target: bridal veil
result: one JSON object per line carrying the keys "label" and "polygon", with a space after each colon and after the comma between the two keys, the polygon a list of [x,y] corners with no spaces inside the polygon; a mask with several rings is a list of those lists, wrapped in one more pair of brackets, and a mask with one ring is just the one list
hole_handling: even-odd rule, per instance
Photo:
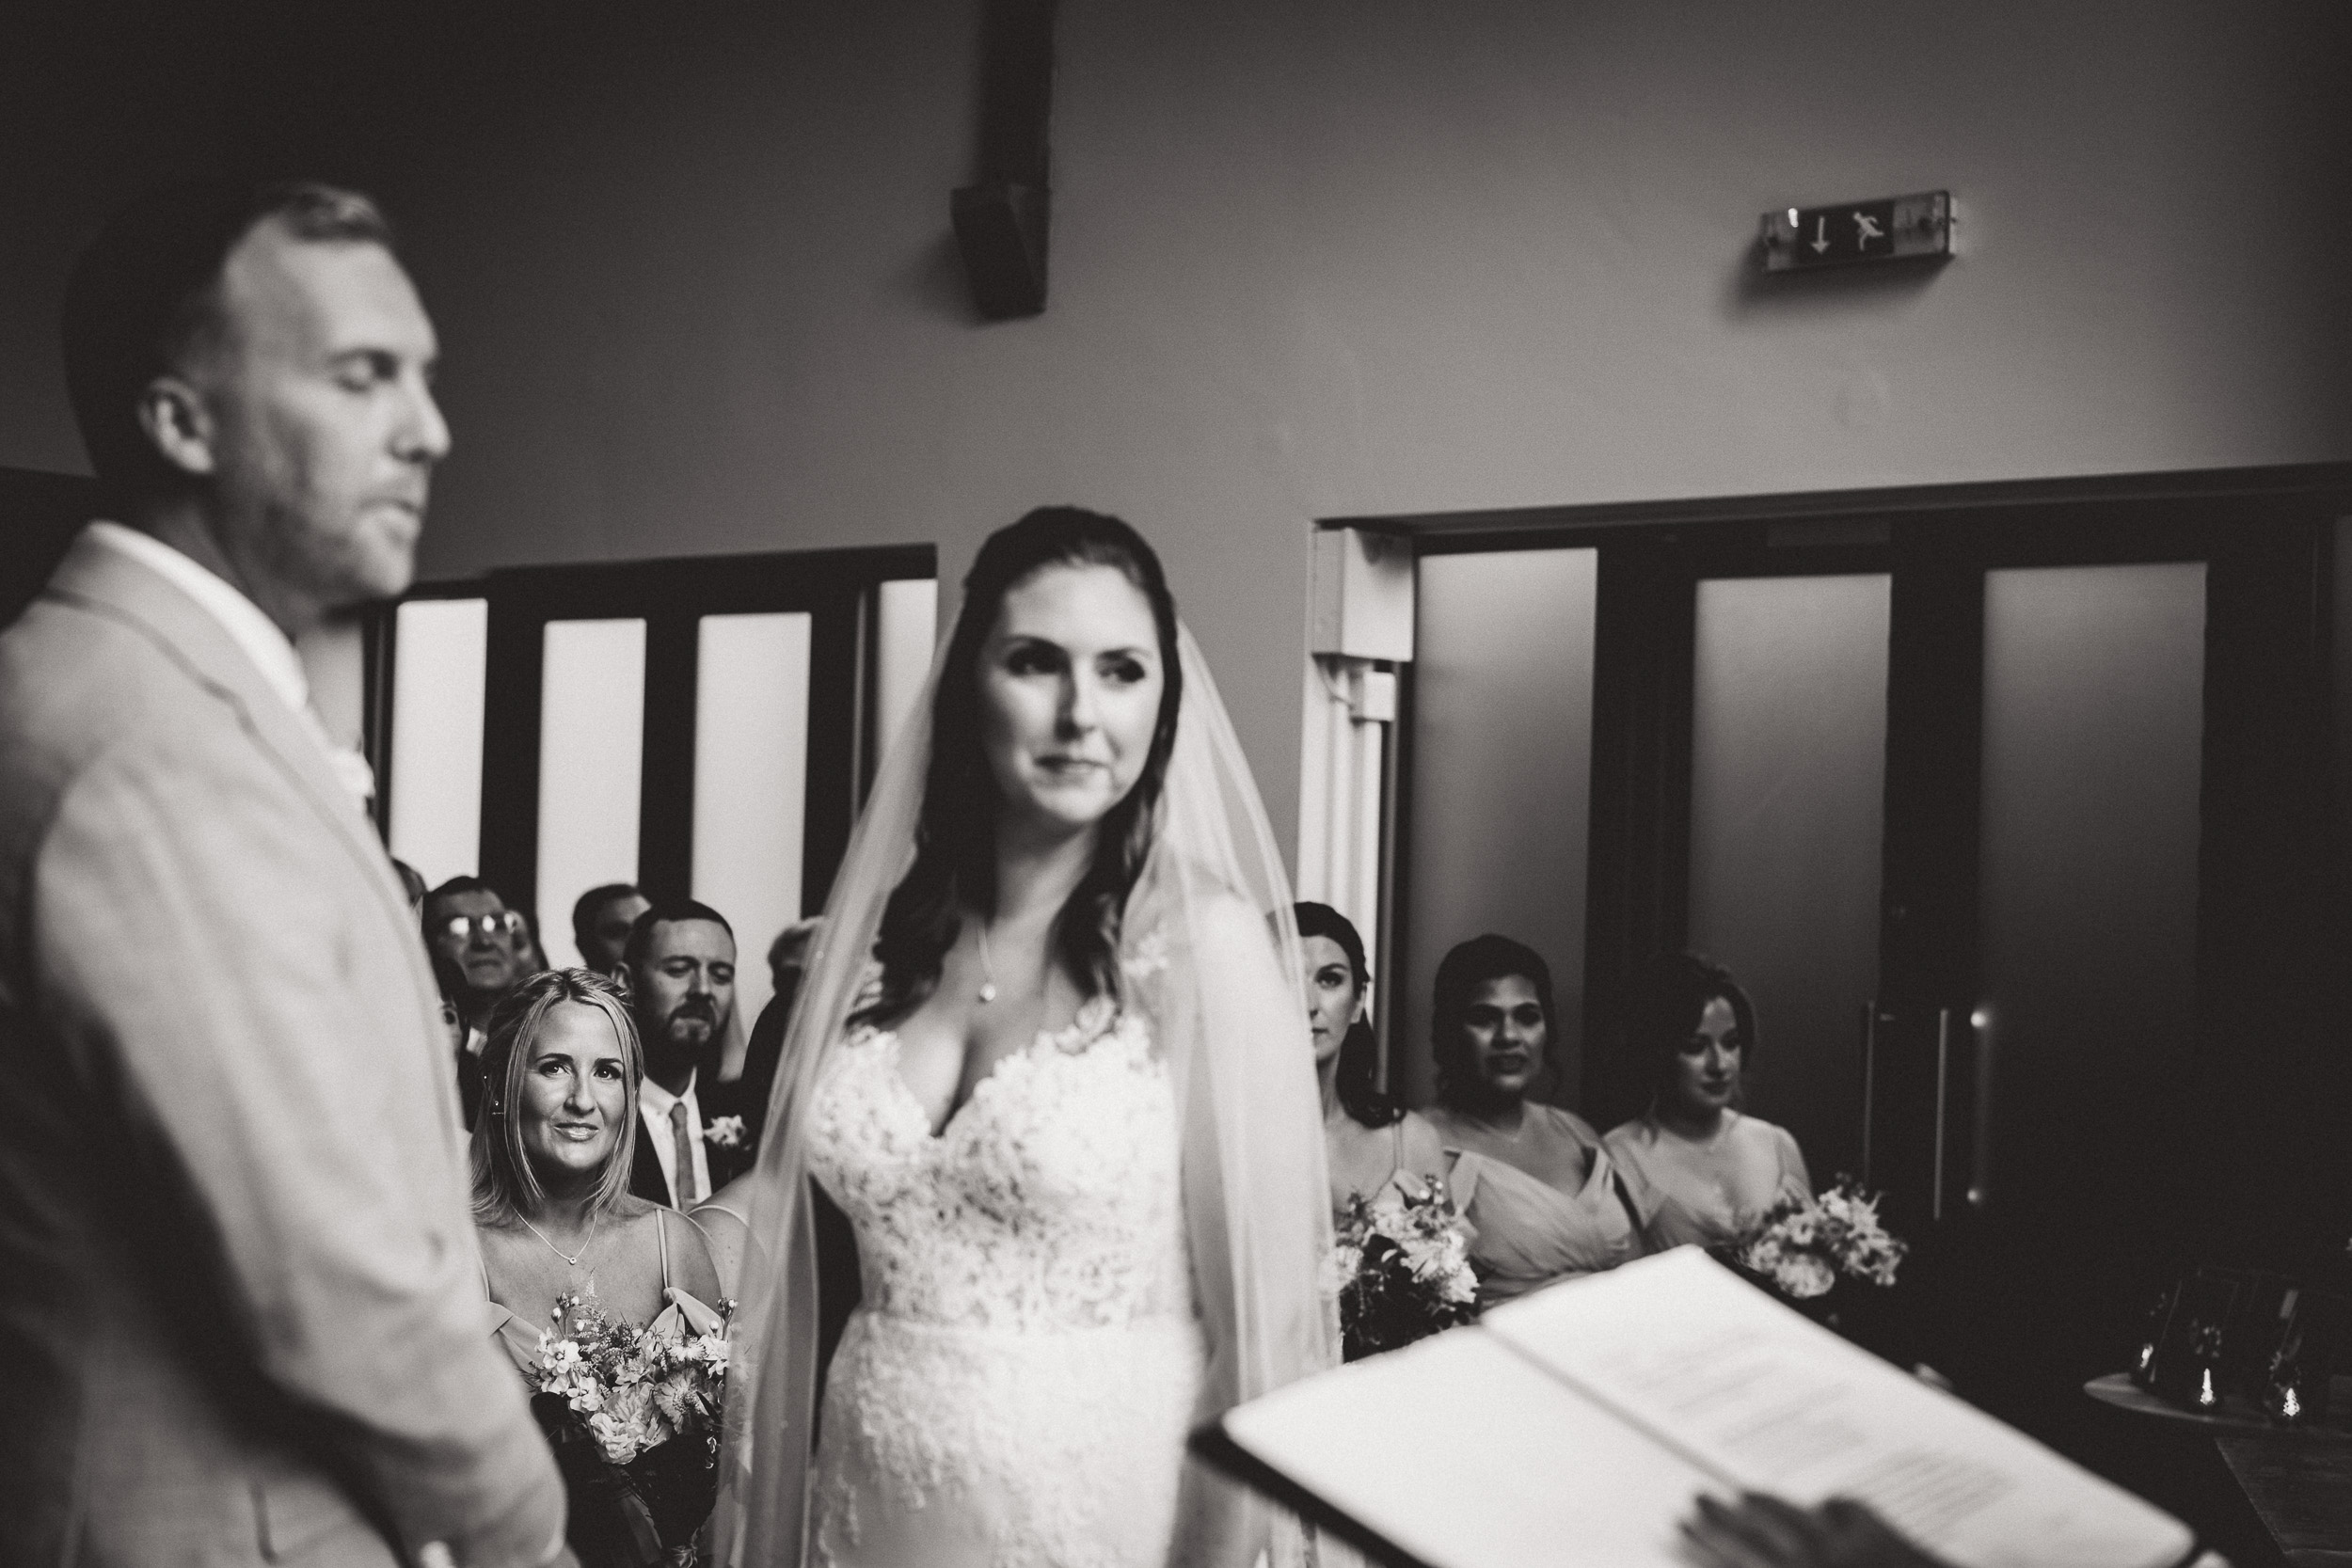
{"label": "bridal veil", "polygon": [[[1182,703],[1152,850],[1127,905],[1121,937],[1122,1005],[1143,1009],[1169,1068],[1182,1124],[1184,1208],[1197,1299],[1211,1352],[1201,1419],[1339,1361],[1336,1316],[1318,1281],[1331,1234],[1319,1097],[1302,1006],[1289,883],[1248,769],[1197,642],[1181,627]],[[922,696],[888,753],[840,868],[787,1032],[748,1209],[752,1240],[740,1287],[714,1538],[726,1568],[798,1568],[806,1554],[816,1391],[817,1256],[806,1174],[807,1110],[857,1002],[887,898],[914,860],[940,665],[936,659]],[[1248,1568],[1264,1552],[1278,1564],[1299,1554],[1295,1525],[1192,1461],[1185,1466],[1175,1563]]]}

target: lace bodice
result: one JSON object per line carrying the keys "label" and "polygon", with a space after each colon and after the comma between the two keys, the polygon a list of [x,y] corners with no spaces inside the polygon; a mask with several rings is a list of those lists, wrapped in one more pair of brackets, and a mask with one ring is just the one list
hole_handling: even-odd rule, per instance
{"label": "lace bodice", "polygon": [[937,1136],[898,1070],[898,1040],[892,1031],[863,1030],[844,1041],[817,1093],[810,1134],[810,1168],[852,1222],[860,1253],[865,1310],[935,1324],[1027,1331],[1107,1327],[1193,1314],[1179,1186],[1180,1144],[1172,1085],[1141,1016],[1093,1008],[1069,1032],[1041,1034],[1028,1049],[1002,1058]]}

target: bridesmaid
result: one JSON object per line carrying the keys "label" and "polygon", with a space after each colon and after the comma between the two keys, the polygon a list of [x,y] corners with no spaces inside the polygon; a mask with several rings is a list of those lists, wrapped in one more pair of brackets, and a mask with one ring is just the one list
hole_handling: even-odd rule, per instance
{"label": "bridesmaid", "polygon": [[1663,958],[1652,967],[1636,996],[1629,1040],[1652,1070],[1653,1098],[1649,1110],[1609,1132],[1606,1146],[1625,1173],[1646,1244],[1654,1250],[1688,1243],[1709,1245],[1737,1241],[1781,1199],[1809,1200],[1813,1192],[1801,1150],[1788,1131],[1738,1110],[1743,1071],[1756,1043],[1754,1006],[1726,968],[1688,951]]}
{"label": "bridesmaid", "polygon": [[1299,935],[1303,988],[1321,1092],[1330,1185],[1335,1214],[1354,1196],[1374,1197],[1391,1184],[1421,1192],[1443,1180],[1447,1156],[1432,1123],[1376,1089],[1376,1044],[1365,1015],[1370,981],[1361,938],[1350,921],[1326,904],[1299,901],[1294,908]]}
{"label": "bridesmaid", "polygon": [[1480,1276],[1482,1306],[1511,1298],[1560,1278],[1611,1268],[1640,1254],[1641,1245],[1629,1202],[1598,1134],[1576,1114],[1527,1096],[1546,1066],[1555,1017],[1549,966],[1531,948],[1500,935],[1486,934],[1454,946],[1440,963],[1435,982],[1431,1033],[1439,1101],[1427,1114],[1454,1159],[1449,1181],[1456,1203],[1476,1231],[1470,1258]]}
{"label": "bridesmaid", "polygon": [[[509,993],[493,1011],[482,1061],[486,1103],[471,1135],[474,1206],[492,1333],[527,1380],[539,1366],[541,1332],[566,1322],[566,1303],[590,1303],[636,1326],[672,1318],[681,1331],[708,1332],[720,1326],[720,1284],[700,1232],[680,1214],[628,1192],[643,1054],[628,1005],[605,977],[579,969],[538,972]],[[656,1498],[619,1487],[611,1469],[592,1458],[561,1415],[534,1406],[554,1443],[570,1504],[566,1538],[584,1568],[629,1568],[641,1561],[642,1528],[657,1528],[666,1548],[684,1548],[710,1506],[707,1482],[660,1495],[658,1515],[645,1509]]]}

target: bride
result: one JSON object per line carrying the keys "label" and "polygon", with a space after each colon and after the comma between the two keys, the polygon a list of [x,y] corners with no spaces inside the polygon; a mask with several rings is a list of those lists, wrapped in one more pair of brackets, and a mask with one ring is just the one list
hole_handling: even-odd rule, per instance
{"label": "bride", "polygon": [[[891,753],[850,847],[791,1026],[751,1203],[717,1545],[727,1563],[1003,1568],[1249,1563],[1295,1556],[1296,1528],[1184,1457],[1187,1431],[1224,1409],[1337,1360],[1336,1329],[1316,1287],[1330,1231],[1317,1094],[1295,991],[1296,939],[1282,869],[1225,715],[1148,544],[1119,519],[1061,506],[1036,510],[985,543],[924,706]],[[850,1216],[863,1297],[823,1377],[822,1418],[814,1423],[816,1266],[808,1178]]]}

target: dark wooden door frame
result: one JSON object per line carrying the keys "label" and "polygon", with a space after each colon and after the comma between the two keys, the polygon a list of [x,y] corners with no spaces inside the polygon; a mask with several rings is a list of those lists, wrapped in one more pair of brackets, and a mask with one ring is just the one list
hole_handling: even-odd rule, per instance
{"label": "dark wooden door frame", "polygon": [[[506,569],[474,581],[420,586],[408,598],[482,597],[488,601],[479,875],[541,921],[568,912],[535,911],[541,685],[545,626],[556,620],[633,618],[647,624],[638,881],[655,896],[683,896],[691,883],[691,812],[675,806],[692,800],[698,621],[711,614],[804,612],[812,616],[802,907],[822,908],[871,774],[877,593],[882,582],[935,576],[936,553],[929,545]],[[396,650],[396,618],[389,610],[374,620],[368,641],[368,728],[372,757],[385,779],[392,742],[389,681]],[[379,800],[380,822],[389,823],[389,788]]]}
{"label": "dark wooden door frame", "polygon": [[[1890,689],[1922,689],[1967,719],[1957,725],[1923,725],[1917,713],[1889,712],[1887,907],[1907,905],[1897,890],[1928,883],[1955,895],[1884,934],[1884,966],[1898,987],[1925,985],[1945,995],[1965,995],[1975,975],[1974,880],[1978,673],[1921,664],[1932,644],[1956,637],[1980,648],[1981,584],[1955,563],[1996,546],[2020,563],[2081,554],[2081,545],[2036,544],[2057,522],[2109,535],[2108,548],[2146,552],[2154,532],[2296,518],[2308,525],[2352,511],[2352,463],[2109,475],[1326,520],[1410,538],[1418,555],[1550,547],[1598,546],[1592,815],[1589,846],[1585,1048],[1587,1104],[1605,1117],[1631,1095],[1609,1046],[1620,1034],[1624,991],[1643,950],[1681,942],[1687,928],[1690,599],[1684,586],[1697,575],[1888,569],[1895,572]],[[2296,625],[2321,656],[2329,639],[2326,528],[2307,538],[2313,593]],[[2324,827],[2320,861],[2352,873],[2352,847]],[[2346,898],[2328,899],[2330,927],[2348,927]],[[2324,657],[2312,676],[2324,705],[2327,675]],[[1401,884],[1394,895],[1401,918],[1410,902]],[[2320,736],[2328,716],[2307,708]],[[1395,814],[1409,820],[1409,797]]]}

